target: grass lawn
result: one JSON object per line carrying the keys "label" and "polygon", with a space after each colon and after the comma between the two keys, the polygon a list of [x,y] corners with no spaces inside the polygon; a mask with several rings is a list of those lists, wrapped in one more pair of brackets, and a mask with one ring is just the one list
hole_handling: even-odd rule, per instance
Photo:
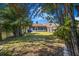
{"label": "grass lawn", "polygon": [[29,56],[39,56],[37,55],[42,56],[50,55],[48,56],[55,55],[63,55],[63,52],[62,52],[64,45],[62,40],[58,39],[53,37],[53,33],[45,32],[31,32],[33,33],[28,33],[24,36],[20,37],[16,37],[15,39],[15,37],[6,39],[6,40],[0,42],[0,55],[7,55],[22,56],[26,55]]}
{"label": "grass lawn", "polygon": [[36,33],[36,35],[52,35],[54,33],[50,32],[33,32],[31,33]]}

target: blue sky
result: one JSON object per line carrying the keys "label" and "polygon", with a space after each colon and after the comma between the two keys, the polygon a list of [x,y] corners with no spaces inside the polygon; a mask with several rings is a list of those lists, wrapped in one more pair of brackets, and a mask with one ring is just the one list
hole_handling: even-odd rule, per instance
{"label": "blue sky", "polygon": [[74,7],[74,15],[76,18],[77,15],[77,11]]}
{"label": "blue sky", "polygon": [[[47,23],[49,22],[45,19],[41,17],[34,17],[36,18],[32,18],[33,23],[37,23],[35,22],[38,21],[38,23],[44,24],[42,23]],[[38,8],[39,7],[39,3],[34,4],[30,3],[32,4],[29,4],[29,8],[32,8],[30,10],[30,14],[31,14],[34,8],[37,7]],[[79,20],[79,17],[75,17],[77,16],[77,11],[74,7],[74,15],[76,20]],[[4,4],[0,4],[0,6],[1,8],[5,6]]]}
{"label": "blue sky", "polygon": [[36,23],[38,20],[38,23],[43,24],[48,23],[48,21],[47,20],[42,18],[43,17],[36,17],[32,19],[33,23]]}
{"label": "blue sky", "polygon": [[[30,19],[34,22],[32,23],[36,23],[38,20],[38,23],[42,24],[45,23],[43,24],[48,23],[48,21],[40,16],[36,16],[36,17]],[[39,4],[30,4],[32,5],[30,10],[30,14],[32,14],[33,10],[37,7],[37,11],[38,10],[40,9]]]}
{"label": "blue sky", "polygon": [[79,21],[79,17],[77,17],[77,11],[78,10],[74,9],[74,13],[75,19]]}
{"label": "blue sky", "polygon": [[[38,23],[44,24],[42,23],[48,23],[48,21],[47,20],[42,18],[43,17],[34,17],[36,18],[32,18],[33,23],[37,23],[35,22],[38,21]],[[74,7],[74,15],[76,20],[79,20],[79,17],[75,17],[77,16],[77,11]],[[32,12],[36,5],[35,3],[35,6],[32,7],[31,12]]]}
{"label": "blue sky", "polygon": [[[47,20],[42,18],[43,17],[34,17],[36,18],[32,18],[33,23],[36,23],[37,20],[39,22],[37,23],[44,24],[49,22]],[[74,7],[74,15],[76,20],[79,20],[79,17],[75,17],[77,16],[77,11]]]}

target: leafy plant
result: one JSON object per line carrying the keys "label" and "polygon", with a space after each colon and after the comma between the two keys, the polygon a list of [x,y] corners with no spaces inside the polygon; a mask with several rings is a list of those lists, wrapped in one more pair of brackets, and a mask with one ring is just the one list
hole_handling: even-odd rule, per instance
{"label": "leafy plant", "polygon": [[70,31],[70,21],[68,17],[64,20],[64,24],[58,27],[56,31],[55,30],[54,35],[62,39],[66,40],[70,39],[71,32]]}

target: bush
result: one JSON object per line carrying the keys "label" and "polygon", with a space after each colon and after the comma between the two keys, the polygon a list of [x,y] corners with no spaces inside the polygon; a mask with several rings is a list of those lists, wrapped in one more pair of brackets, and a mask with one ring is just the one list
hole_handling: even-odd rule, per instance
{"label": "bush", "polygon": [[60,38],[61,39],[67,40],[70,39],[71,35],[71,33],[70,29],[71,31],[70,26],[70,22],[69,18],[67,18],[64,20],[64,24],[58,27],[57,29],[54,33],[54,35]]}

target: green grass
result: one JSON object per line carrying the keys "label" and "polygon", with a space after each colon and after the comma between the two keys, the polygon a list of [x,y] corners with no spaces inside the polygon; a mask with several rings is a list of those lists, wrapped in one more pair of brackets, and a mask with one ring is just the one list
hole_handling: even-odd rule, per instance
{"label": "green grass", "polygon": [[[61,43],[64,41],[57,39],[53,37],[53,33],[45,32],[31,32],[33,33],[28,33],[24,36],[20,37],[9,38],[5,40],[0,42],[1,46],[0,44],[0,55],[53,55],[50,53],[52,53],[56,50],[58,50],[56,49],[61,47],[62,49],[63,45]],[[47,54],[44,53],[47,52]]]}

